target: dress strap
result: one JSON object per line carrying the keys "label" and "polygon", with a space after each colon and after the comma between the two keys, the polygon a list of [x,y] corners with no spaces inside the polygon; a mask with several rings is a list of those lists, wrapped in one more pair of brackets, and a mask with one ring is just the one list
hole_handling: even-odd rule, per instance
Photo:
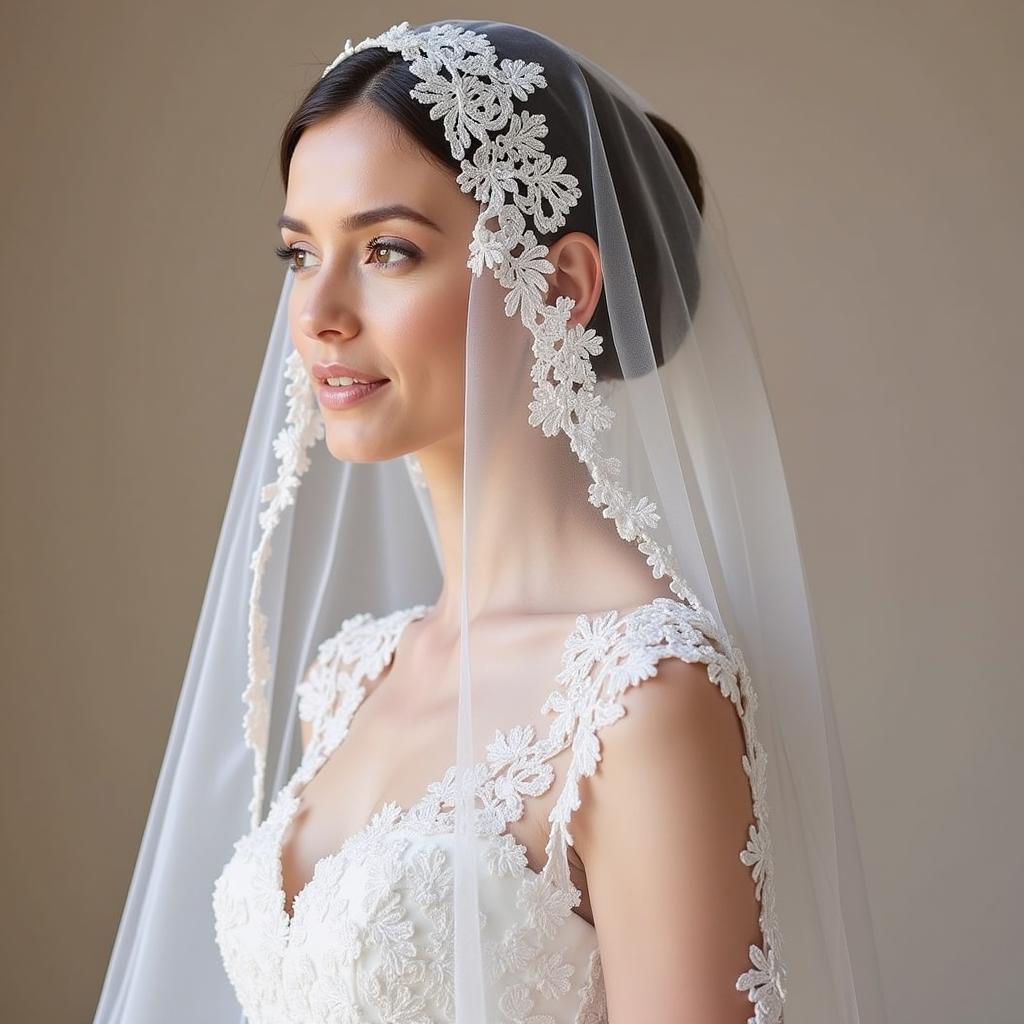
{"label": "dress strap", "polygon": [[767,819],[767,768],[765,751],[757,736],[755,722],[758,700],[742,653],[706,610],[697,611],[682,601],[660,598],[621,618],[614,612],[591,619],[583,615],[566,651],[560,680],[565,689],[554,692],[544,707],[558,713],[552,732],[574,748],[565,784],[548,817],[552,825],[547,850],[551,879],[572,897],[576,891],[568,875],[567,847],[574,844],[569,825],[571,814],[581,806],[579,780],[594,774],[601,755],[598,731],[626,714],[620,698],[627,688],[655,675],[658,661],[669,656],[706,664],[708,677],[732,703],[741,721],[745,751],[741,763],[750,784],[754,822],[748,826],[748,840],[737,856],[752,871],[763,945],[749,945],[750,968],[735,983],[757,1006],[756,1019],[769,1018],[777,1004],[776,981],[781,955],[781,937],[775,899],[772,845]]}
{"label": "dress strap", "polygon": [[305,678],[297,688],[299,717],[313,725],[310,749],[317,747],[330,734],[335,734],[339,728],[344,730],[365,694],[363,682],[375,680],[390,662],[402,632],[408,623],[423,616],[430,606],[420,604],[378,617],[365,611],[345,619],[337,632],[320,643],[316,656]]}
{"label": "dress strap", "polygon": [[620,699],[627,689],[656,674],[658,661],[668,656],[708,664],[708,675],[736,705],[739,700],[736,667],[729,653],[732,645],[709,614],[675,599],[658,598],[624,615],[615,610],[595,616],[580,616],[564,651],[558,689],[551,693],[542,710],[557,713],[549,737],[558,750],[571,744],[572,754],[563,786],[549,814],[550,829],[547,850],[550,869],[557,883],[570,889],[567,847],[575,844],[569,826],[572,813],[581,806],[580,781],[594,774],[601,756],[598,732],[627,713]]}

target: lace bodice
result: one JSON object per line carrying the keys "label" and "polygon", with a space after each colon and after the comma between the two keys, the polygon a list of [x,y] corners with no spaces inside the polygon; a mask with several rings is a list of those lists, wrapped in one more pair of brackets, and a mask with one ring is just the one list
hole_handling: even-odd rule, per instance
{"label": "lace bodice", "polygon": [[[299,716],[312,723],[312,734],[298,769],[274,799],[265,820],[239,840],[212,891],[216,938],[227,973],[250,1024],[431,1024],[454,1019],[452,870],[454,839],[454,765],[407,809],[388,802],[335,853],[321,859],[286,914],[281,865],[282,839],[299,806],[301,791],[345,737],[366,688],[388,665],[404,626],[429,610],[420,605],[383,616],[355,615],[319,647],[314,665],[299,689]],[[763,794],[763,757],[749,712],[757,703],[740,653],[723,638],[711,618],[676,599],[659,598],[626,614],[580,615],[564,646],[558,684],[540,710],[554,714],[548,735],[539,738],[532,726],[517,726],[497,735],[476,767],[476,837],[481,855],[479,893],[489,1021],[516,1024],[598,1024],[608,1021],[596,928],[574,911],[582,899],[569,874],[570,816],[580,806],[579,781],[597,770],[600,731],[625,713],[620,694],[655,673],[657,662],[666,655],[707,664],[708,676],[735,705],[743,723],[755,816],[741,860],[752,868],[761,909],[763,948],[750,946],[752,965],[735,983],[754,1002],[756,1024],[779,1022],[783,991]],[[525,849],[506,829],[523,814],[524,798],[545,794],[555,780],[550,758],[571,745],[572,753],[564,784],[551,811],[545,863],[539,872],[528,867]]]}

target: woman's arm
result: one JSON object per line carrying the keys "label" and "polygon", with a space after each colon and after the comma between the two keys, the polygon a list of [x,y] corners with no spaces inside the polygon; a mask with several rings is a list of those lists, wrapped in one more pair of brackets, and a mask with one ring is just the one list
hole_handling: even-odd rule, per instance
{"label": "woman's arm", "polygon": [[569,822],[575,846],[584,863],[606,986],[610,1024],[744,1024],[753,1014],[753,1004],[734,984],[750,966],[748,946],[762,943],[752,871],[738,859],[754,821],[749,781],[740,761],[745,751],[741,721],[733,704],[708,677],[706,665],[668,657],[659,662],[657,674],[621,696],[626,715],[600,732],[601,758],[595,775],[581,779],[581,805]]}

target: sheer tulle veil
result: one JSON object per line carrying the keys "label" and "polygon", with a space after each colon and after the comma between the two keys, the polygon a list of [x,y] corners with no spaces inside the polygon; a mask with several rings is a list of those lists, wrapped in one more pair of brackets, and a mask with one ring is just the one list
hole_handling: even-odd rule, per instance
{"label": "sheer tulle veil", "polygon": [[[715,646],[718,680],[741,716],[754,815],[737,852],[758,886],[763,942],[750,948],[745,978],[752,1022],[821,1022],[882,1024],[884,1017],[867,897],[843,760],[769,400],[719,208],[702,166],[700,195],[692,193],[647,101],[590,60],[535,31],[499,22],[452,20],[411,27],[406,22],[342,50],[322,74],[342,73],[346,59],[369,48],[390,53],[409,66],[424,116],[438,122],[460,167],[457,183],[480,204],[465,256],[471,279],[466,325],[460,656],[453,762],[455,1021],[482,1022],[486,984],[478,911],[478,836],[488,825],[474,805],[474,765],[495,730],[478,625],[501,580],[503,601],[593,616],[592,582],[628,571],[666,601],[683,602],[691,625]],[[238,837],[261,822],[271,800],[299,763],[299,687],[320,643],[358,612],[381,614],[435,601],[443,581],[434,508],[414,451],[380,462],[338,461],[324,446],[324,420],[310,379],[292,343],[288,312],[295,276],[286,270],[165,755],[95,1020],[101,1022],[241,1019],[214,940],[210,892]],[[549,244],[568,230],[586,230],[599,244],[603,280],[601,312],[587,325],[571,323],[573,302],[552,292]],[[557,807],[550,822],[552,848],[571,842],[571,806]],[[554,529],[566,540],[553,564],[533,557],[537,538]],[[508,725],[518,722],[510,693]]]}

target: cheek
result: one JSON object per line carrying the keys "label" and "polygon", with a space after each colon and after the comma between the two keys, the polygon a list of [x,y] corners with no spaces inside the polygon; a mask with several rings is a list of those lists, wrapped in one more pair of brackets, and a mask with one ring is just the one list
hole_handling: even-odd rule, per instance
{"label": "cheek", "polygon": [[452,409],[461,415],[465,360],[466,330],[470,275],[467,269],[432,281],[408,301],[392,307],[389,317],[389,357],[394,366],[406,399],[430,418],[448,418]]}
{"label": "cheek", "polygon": [[313,343],[298,326],[298,318],[302,309],[302,303],[301,288],[297,287],[297,282],[293,282],[293,288],[288,300],[287,316],[289,335],[292,345],[299,353],[308,369],[314,360],[313,349]]}

